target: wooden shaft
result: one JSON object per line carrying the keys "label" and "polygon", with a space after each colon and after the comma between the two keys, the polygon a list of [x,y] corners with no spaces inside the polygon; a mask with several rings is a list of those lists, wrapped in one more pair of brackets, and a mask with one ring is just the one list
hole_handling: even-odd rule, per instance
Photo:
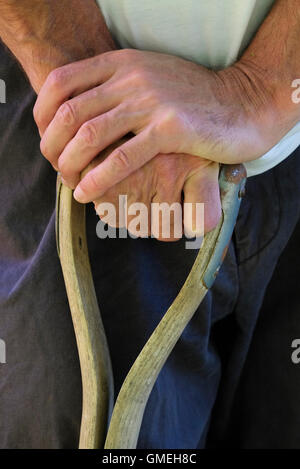
{"label": "wooden shaft", "polygon": [[113,404],[113,378],[108,347],[95,292],[89,260],[86,238],[85,213],[85,206],[76,202],[70,189],[63,185],[58,176],[57,191],[57,244],[75,332],[81,368],[83,401],[82,406],[82,415],[79,448],[84,449],[90,449],[103,448],[109,419]]}
{"label": "wooden shaft", "polygon": [[226,253],[237,217],[246,179],[245,168],[241,165],[222,167],[219,180],[222,205],[222,217],[215,229],[209,233],[205,235],[203,243],[189,275],[175,300],[166,313],[135,361],[126,378],[119,393],[112,416],[105,445],[105,449],[131,449],[136,448],[144,411],[150,394],[158,375],[183,331],[199,306],[216,277]]}

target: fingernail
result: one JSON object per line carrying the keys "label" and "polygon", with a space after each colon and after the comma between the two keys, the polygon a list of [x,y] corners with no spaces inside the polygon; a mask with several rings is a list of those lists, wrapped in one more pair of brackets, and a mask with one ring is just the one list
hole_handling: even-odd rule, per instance
{"label": "fingernail", "polygon": [[85,195],[80,186],[81,185],[78,185],[75,190],[73,195],[76,201],[83,203],[85,202]]}

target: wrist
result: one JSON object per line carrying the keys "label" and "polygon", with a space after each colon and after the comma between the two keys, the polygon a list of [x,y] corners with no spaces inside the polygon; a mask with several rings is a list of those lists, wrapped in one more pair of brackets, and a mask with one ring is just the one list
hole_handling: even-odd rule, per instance
{"label": "wrist", "polygon": [[60,43],[50,40],[46,40],[42,41],[32,36],[28,36],[20,44],[18,43],[10,48],[13,54],[17,57],[33,88],[38,92],[44,83],[47,77],[51,71],[62,66],[94,55],[94,49],[82,47],[82,44],[77,42],[69,42]]}
{"label": "wrist", "polygon": [[88,57],[88,51],[74,50],[74,48],[63,47],[50,41],[39,41],[32,37],[26,37],[20,42],[17,40],[12,41],[6,40],[5,43],[8,46],[12,53],[18,60],[29,80],[33,88],[38,92],[49,74],[52,70],[68,63]]}
{"label": "wrist", "polygon": [[[300,106],[292,102],[292,91],[291,84],[285,87],[284,93],[281,77],[273,75],[269,71],[265,71],[252,61],[245,59],[241,59],[233,65],[217,73],[225,85],[227,100],[233,104],[233,108],[239,124],[246,129],[253,130],[253,157],[250,159],[255,159],[263,155],[279,142],[300,119],[299,112]],[[245,161],[250,160],[246,155]]]}
{"label": "wrist", "polygon": [[271,68],[266,69],[259,66],[255,61],[249,60],[249,57],[244,57],[235,66],[244,72],[252,83],[255,83],[255,89],[266,99],[262,102],[265,102],[263,113],[266,116],[271,113],[275,116],[275,126],[281,126],[286,134],[300,119],[300,105],[293,98],[293,89],[292,85],[294,80],[300,77],[296,73],[290,73],[290,71],[284,70],[280,67],[276,67],[275,65]]}
{"label": "wrist", "polygon": [[48,75],[52,70],[68,63],[76,61],[114,49],[115,47],[100,10],[94,0],[54,0],[48,2],[37,0],[0,0],[0,34],[1,38],[21,64],[33,87],[38,92]]}
{"label": "wrist", "polygon": [[[257,32],[249,46],[244,52],[240,60],[233,67],[244,74],[254,92],[251,99],[258,97],[259,103],[257,117],[258,123],[262,123],[265,133],[269,134],[271,141],[276,143],[291,129],[300,121],[300,106],[299,99],[293,99],[295,89],[291,86],[300,76],[298,44],[300,31],[300,21],[299,0],[278,0],[273,6],[271,11]],[[257,109],[253,105],[254,115]]]}

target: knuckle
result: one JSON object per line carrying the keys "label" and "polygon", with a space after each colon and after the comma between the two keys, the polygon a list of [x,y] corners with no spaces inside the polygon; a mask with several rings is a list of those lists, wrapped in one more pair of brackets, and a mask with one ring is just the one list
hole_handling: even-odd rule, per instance
{"label": "knuckle", "polygon": [[157,154],[169,153],[169,151],[162,151],[164,150],[164,146],[163,146],[165,135],[158,122],[155,122],[148,126],[146,133],[148,141],[151,141],[152,145],[158,149]]}
{"label": "knuckle", "polygon": [[63,104],[60,107],[57,112],[57,116],[59,120],[63,125],[70,126],[75,124],[76,122],[76,113],[74,104],[69,101],[68,101]]}
{"label": "knuckle", "polygon": [[160,93],[155,90],[151,90],[150,92],[146,92],[143,97],[150,107],[157,108],[157,107],[162,105],[163,103],[163,97]]}
{"label": "knuckle", "polygon": [[176,108],[169,107],[163,111],[161,123],[164,127],[168,128],[177,132],[181,127],[181,119],[179,113]]}
{"label": "knuckle", "polygon": [[78,133],[78,137],[83,143],[84,144],[90,146],[96,146],[98,142],[98,137],[97,130],[94,123],[90,121],[84,124],[83,124]]}
{"label": "knuckle", "polygon": [[139,86],[147,86],[151,85],[151,78],[149,72],[142,67],[140,65],[131,75],[131,80]]}
{"label": "knuckle", "polygon": [[37,100],[34,106],[33,111],[33,116],[36,123],[38,127],[42,126],[43,124],[44,118],[43,120],[43,115],[41,107],[39,104],[38,100]]}
{"label": "knuckle", "polygon": [[120,51],[118,50],[109,50],[97,56],[96,56],[95,60],[98,62],[95,62],[99,65],[104,62],[106,61],[107,62],[113,59],[113,57]]}
{"label": "knuckle", "polygon": [[47,83],[52,90],[59,90],[63,88],[65,84],[66,80],[67,72],[67,67],[61,67],[56,69],[51,72],[50,73],[47,79]]}
{"label": "knuckle", "polygon": [[69,187],[75,188],[78,183],[80,180],[80,176],[78,172],[69,164],[68,160],[60,158],[59,158],[57,163],[58,169],[58,170]]}
{"label": "knuckle", "polygon": [[[134,106],[136,103],[130,100],[126,101],[122,102],[124,103],[119,104],[111,114],[111,118],[107,120],[107,124],[104,119],[104,122],[107,126],[111,124],[111,120],[114,119],[123,120],[128,119],[128,115],[130,115],[130,113],[135,111],[135,106]],[[104,118],[105,114],[103,117]],[[103,119],[102,120],[103,123]]]}
{"label": "knuckle", "polygon": [[134,60],[137,58],[138,52],[137,50],[133,49],[126,48],[119,51],[119,55],[124,59],[130,61]]}
{"label": "knuckle", "polygon": [[162,153],[170,153],[169,145],[172,138],[172,147],[173,149],[179,146],[180,139],[184,131],[184,124],[177,110],[175,109],[169,108],[166,110],[161,112],[158,116],[155,123],[152,128],[153,137],[154,137],[161,142],[161,149]]}
{"label": "knuckle", "polygon": [[65,177],[63,178],[68,178],[70,176],[69,171],[68,162],[63,158],[59,158],[58,161],[57,165],[60,173]]}
{"label": "knuckle", "polygon": [[151,141],[156,141],[160,136],[160,127],[157,121],[154,121],[151,125],[150,124],[146,130],[148,139]]}
{"label": "knuckle", "polygon": [[40,142],[40,150],[43,156],[50,162],[52,162],[52,155],[47,144],[47,142],[45,138],[42,138]]}
{"label": "knuckle", "polygon": [[136,70],[134,70],[127,74],[125,81],[126,80],[127,80],[127,84],[137,84],[138,82],[138,74]]}
{"label": "knuckle", "polygon": [[120,50],[111,50],[104,52],[101,54],[96,56],[91,59],[94,62],[90,62],[92,63],[96,66],[101,67],[105,66],[109,66],[115,63],[116,60],[119,55]]}
{"label": "knuckle", "polygon": [[115,153],[112,159],[112,163],[113,169],[117,171],[118,172],[126,172],[126,173],[130,170],[131,166],[131,162],[129,157],[123,149],[118,149]]}
{"label": "knuckle", "polygon": [[100,187],[99,181],[98,180],[95,176],[93,172],[94,171],[92,171],[88,173],[88,174],[83,180],[81,183],[81,187],[83,191],[87,196],[90,192],[94,193],[98,191]]}

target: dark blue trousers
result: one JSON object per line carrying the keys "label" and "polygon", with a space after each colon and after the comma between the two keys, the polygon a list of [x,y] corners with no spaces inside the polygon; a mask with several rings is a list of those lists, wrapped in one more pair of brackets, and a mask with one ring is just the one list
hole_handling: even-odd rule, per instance
{"label": "dark blue trousers", "polygon": [[[214,286],[184,332],[158,378],[146,409],[139,441],[139,448],[193,448],[229,446],[242,447],[300,447],[300,405],[298,397],[300,386],[300,367],[291,361],[291,342],[300,335],[299,291],[299,224],[296,228],[300,212],[300,159],[298,150],[282,164],[262,175],[249,179],[235,232],[225,261]],[[35,96],[15,61],[4,49],[0,47],[0,77],[7,83],[7,103],[0,106],[0,338],[6,342],[7,363],[0,366],[0,448],[75,448],[78,444],[81,410],[81,378],[73,329],[55,244],[54,219],[56,174],[39,152],[39,136],[32,117]],[[138,353],[181,287],[197,253],[185,248],[184,240],[174,243],[161,243],[155,240],[111,239],[101,240],[96,237],[97,216],[89,205],[87,213],[87,226],[90,254],[96,289],[110,348],[117,392]]]}

